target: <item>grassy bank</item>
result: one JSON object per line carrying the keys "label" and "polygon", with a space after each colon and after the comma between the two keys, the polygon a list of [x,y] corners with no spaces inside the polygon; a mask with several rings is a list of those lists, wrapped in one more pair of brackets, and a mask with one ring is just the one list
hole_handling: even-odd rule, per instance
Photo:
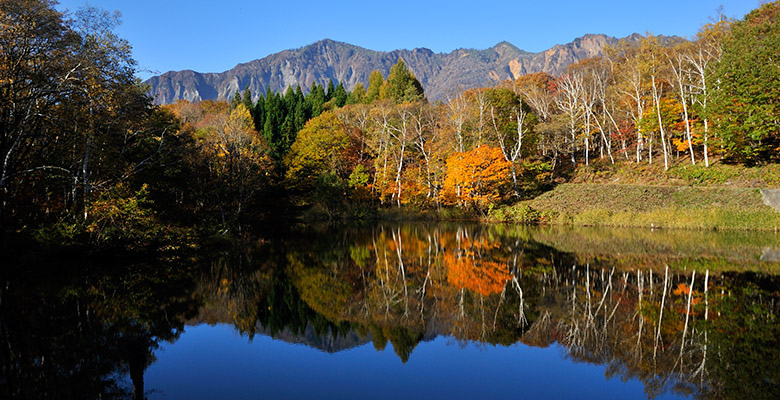
{"label": "grassy bank", "polygon": [[780,213],[763,203],[759,189],[739,187],[706,187],[633,185],[586,183],[566,183],[558,186],[553,190],[533,199],[510,206],[499,207],[490,211],[487,220],[494,221],[557,224],[583,226],[643,227],[742,230],[780,230]]}
{"label": "grassy bank", "polygon": [[573,170],[567,181],[573,183],[629,184],[636,185],[695,186],[718,186],[752,188],[758,187],[769,188],[780,188],[780,164],[771,164],[759,166],[746,166],[734,164],[724,164],[716,161],[707,168],[700,162],[693,166],[685,159],[672,161],[668,170],[664,170],[662,161],[651,164],[641,163],[619,163],[613,164],[599,160],[587,166],[581,165]]}

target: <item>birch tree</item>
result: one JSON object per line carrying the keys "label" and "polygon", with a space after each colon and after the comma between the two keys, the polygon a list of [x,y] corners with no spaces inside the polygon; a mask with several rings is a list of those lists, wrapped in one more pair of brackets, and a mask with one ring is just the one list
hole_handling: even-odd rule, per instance
{"label": "birch tree", "polygon": [[697,35],[692,51],[687,54],[687,60],[693,68],[693,72],[695,77],[694,86],[696,90],[694,101],[700,106],[703,117],[703,154],[706,167],[709,167],[709,116],[708,101],[710,96],[711,78],[710,71],[713,64],[720,61],[722,52],[722,41],[728,31],[730,26],[730,22],[726,20],[721,20],[713,24],[708,24],[703,27]]}
{"label": "birch tree", "polygon": [[689,52],[689,47],[687,43],[681,43],[674,47],[667,50],[666,55],[674,85],[679,99],[683,109],[683,117],[685,124],[686,136],[692,164],[695,165],[695,161],[690,120],[688,110],[688,104],[691,97],[690,89],[691,85],[690,82],[691,74],[688,68]]}
{"label": "birch tree", "polygon": [[558,95],[555,100],[558,108],[567,117],[570,136],[571,154],[571,158],[572,164],[576,165],[575,152],[576,154],[576,137],[578,129],[578,123],[581,117],[581,111],[582,107],[580,103],[582,88],[582,79],[578,72],[571,72],[560,77],[556,83],[558,90]]}

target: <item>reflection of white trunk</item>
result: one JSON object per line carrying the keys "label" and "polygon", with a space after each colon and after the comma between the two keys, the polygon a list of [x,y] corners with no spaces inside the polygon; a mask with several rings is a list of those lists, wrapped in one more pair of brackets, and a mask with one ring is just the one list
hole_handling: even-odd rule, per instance
{"label": "reflection of white trunk", "polygon": [[[685,342],[690,313],[691,300],[692,298],[694,281],[695,277],[695,271],[693,271],[689,288],[689,291],[687,303],[685,320],[683,334],[680,349],[680,360],[682,357],[685,345]],[[682,364],[681,367],[682,369]]]}
{"label": "reflection of white trunk", "polygon": [[641,311],[643,300],[643,280],[641,270],[637,270],[638,302],[637,310],[639,315],[639,323],[637,339],[637,349],[640,353],[641,358],[641,338],[643,329],[644,319],[643,315]]}
{"label": "reflection of white trunk", "polygon": [[461,318],[465,315],[464,306],[464,288],[461,288],[459,302],[459,308],[460,312],[459,317],[461,317]]}
{"label": "reflection of white trunk", "polygon": [[[612,277],[615,269],[614,266],[612,270],[610,273],[607,281],[606,282],[606,288],[603,293],[602,298],[596,311],[596,315],[598,315],[598,313],[604,304],[604,302],[612,286]],[[601,270],[601,274],[602,286],[603,286],[605,282],[605,278],[603,272],[603,270]],[[606,313],[605,316],[606,318]]]}
{"label": "reflection of white trunk", "polygon": [[591,303],[590,277],[589,268],[589,264],[586,264],[586,285],[587,303],[588,317],[588,321],[586,325],[591,323],[592,319],[593,319]]}
{"label": "reflection of white trunk", "polygon": [[707,268],[705,276],[704,288],[705,308],[705,321],[704,342],[702,350],[702,360],[700,365],[693,375],[700,374],[700,384],[703,385],[704,384],[703,380],[706,367],[706,363],[708,347],[708,334],[706,324],[707,319],[708,321],[708,303],[707,294],[708,290],[707,286],[708,286],[709,271]]}
{"label": "reflection of white trunk", "polygon": [[668,271],[668,264],[665,268],[664,284],[659,315],[658,325],[655,340],[653,359],[657,358],[656,357],[658,344],[660,338],[662,322],[665,299],[667,289]]}
{"label": "reflection of white trunk", "polygon": [[525,309],[526,307],[524,303],[523,292],[515,275],[512,278],[512,284],[515,289],[520,297],[520,301],[518,315],[518,322],[522,328],[526,327],[528,323],[527,319],[525,315]]}
{"label": "reflection of white trunk", "polygon": [[506,282],[501,292],[499,299],[499,301],[494,314],[493,327],[493,331],[495,331],[497,322],[497,316],[502,305],[505,299],[506,289]]}
{"label": "reflection of white trunk", "polygon": [[408,292],[407,283],[405,277],[405,269],[402,257],[402,252],[401,233],[399,227],[397,236],[394,230],[393,233],[393,238],[396,243],[396,252],[398,260],[399,265],[399,269],[401,273],[403,286],[404,290],[404,296],[405,308],[404,317],[408,316]]}
{"label": "reflection of white trunk", "polygon": [[[389,315],[390,303],[387,293],[387,286],[386,284],[389,280],[389,268],[386,249],[383,251],[385,271],[385,278],[383,278],[381,273],[377,275],[382,290],[383,297],[385,301],[385,316]],[[374,240],[374,248],[376,248],[377,260],[378,265],[380,261],[379,248],[376,243],[376,240]]]}
{"label": "reflection of white trunk", "polygon": [[482,294],[481,293],[479,294],[480,304],[481,328],[481,333],[480,338],[483,342],[484,341],[486,334],[487,329],[485,319],[485,315],[484,298]]}
{"label": "reflection of white trunk", "polygon": [[572,317],[573,319],[575,314],[576,308],[576,285],[575,281],[576,265],[573,265],[572,270],[572,298],[571,303],[572,301]]}
{"label": "reflection of white trunk", "polygon": [[649,280],[650,296],[652,297],[654,293],[653,286],[653,272],[651,268],[649,271]]}
{"label": "reflection of white trunk", "polygon": [[421,318],[423,317],[424,311],[425,299],[426,287],[428,284],[431,275],[432,259],[431,255],[432,251],[433,242],[431,238],[430,234],[427,235],[428,243],[428,260],[427,265],[428,263],[428,269],[422,287],[421,291],[420,304],[420,310]]}

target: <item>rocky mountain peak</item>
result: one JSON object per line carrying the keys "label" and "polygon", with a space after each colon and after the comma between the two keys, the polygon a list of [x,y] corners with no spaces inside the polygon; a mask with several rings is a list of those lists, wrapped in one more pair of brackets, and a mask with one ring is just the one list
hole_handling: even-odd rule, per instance
{"label": "rocky mountain peak", "polygon": [[[330,39],[324,39],[297,49],[286,50],[242,64],[222,73],[199,73],[191,70],[167,72],[149,79],[150,93],[156,103],[163,104],[182,99],[197,101],[209,99],[229,100],[236,91],[249,87],[255,98],[267,90],[284,91],[287,87],[299,85],[306,92],[313,82],[326,86],[330,80],[343,82],[349,91],[359,82],[366,86],[371,71],[378,70],[386,76],[399,57],[403,59],[423,85],[429,101],[443,100],[462,90],[493,85],[503,80],[516,78],[523,74],[543,71],[555,75],[565,72],[566,66],[586,58],[600,55],[604,45],[617,43],[618,39],[601,34],[587,34],[568,43],[537,53],[526,52],[503,40],[487,50],[458,49],[448,53],[436,53],[424,47],[411,50],[375,51]],[[635,34],[625,38],[632,41],[638,40]]]}

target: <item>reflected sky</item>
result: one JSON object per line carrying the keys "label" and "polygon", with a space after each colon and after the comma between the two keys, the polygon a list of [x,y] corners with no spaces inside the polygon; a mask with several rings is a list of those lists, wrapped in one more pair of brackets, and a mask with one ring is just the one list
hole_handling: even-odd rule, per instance
{"label": "reflected sky", "polygon": [[[517,344],[508,347],[470,342],[461,342],[442,336],[419,344],[407,363],[403,364],[390,345],[380,352],[368,344],[331,354],[299,344],[293,344],[259,335],[250,340],[237,332],[233,326],[225,324],[213,325],[187,326],[179,339],[173,344],[165,343],[155,353],[157,361],[147,369],[145,376],[150,399],[198,399],[229,398],[233,399],[288,398],[390,399],[401,398],[478,398],[483,397],[613,399],[646,398],[643,385],[637,380],[622,381],[619,377],[605,378],[606,366],[576,362],[566,359],[564,350],[558,345],[540,348]],[[685,398],[665,393],[660,399]]]}

